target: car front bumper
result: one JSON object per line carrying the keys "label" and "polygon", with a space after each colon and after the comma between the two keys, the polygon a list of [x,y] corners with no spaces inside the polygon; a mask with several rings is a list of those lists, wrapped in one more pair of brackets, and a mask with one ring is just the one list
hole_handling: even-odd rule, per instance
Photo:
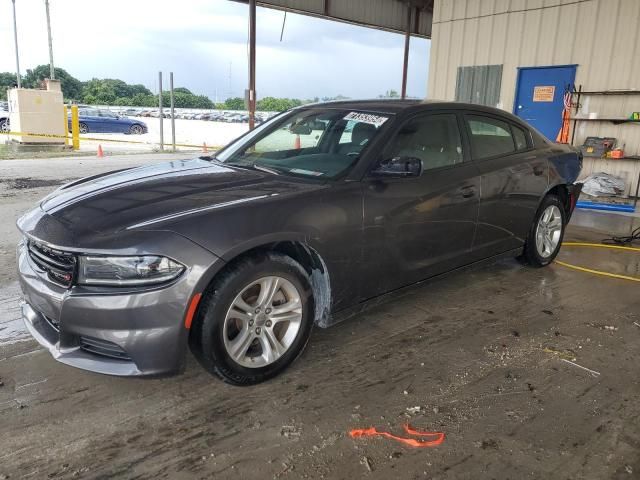
{"label": "car front bumper", "polygon": [[188,332],[183,324],[188,302],[193,293],[194,284],[192,272],[188,272],[172,283],[159,289],[149,289],[142,291],[109,293],[88,291],[79,287],[65,288],[50,282],[29,257],[25,243],[18,245],[17,256],[19,279],[24,298],[21,308],[24,323],[31,334],[56,360],[65,364],[99,373],[124,376],[169,374],[180,371],[184,363]]}

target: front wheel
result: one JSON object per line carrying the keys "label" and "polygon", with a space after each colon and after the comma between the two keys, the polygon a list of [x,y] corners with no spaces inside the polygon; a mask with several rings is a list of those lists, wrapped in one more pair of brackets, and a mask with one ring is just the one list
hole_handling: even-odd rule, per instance
{"label": "front wheel", "polygon": [[85,134],[89,133],[89,128],[87,124],[83,123],[79,123],[79,133],[81,134]]}
{"label": "front wheel", "polygon": [[206,369],[229,383],[237,385],[250,385],[262,382],[277,375],[290,365],[302,352],[308,341],[313,323],[313,298],[309,278],[303,268],[289,257],[274,253],[244,259],[224,273],[212,284],[202,301],[202,306],[192,332],[191,343],[197,358]]}
{"label": "front wheel", "polygon": [[544,198],[539,208],[531,228],[525,244],[523,255],[526,261],[532,266],[539,267],[545,266],[549,264],[554,260],[558,253],[563,239],[566,223],[566,214],[562,204],[557,196],[550,194]]}
{"label": "front wheel", "polygon": [[0,119],[0,132],[6,133],[10,132],[10,122],[8,118],[2,118],[4,119]]}

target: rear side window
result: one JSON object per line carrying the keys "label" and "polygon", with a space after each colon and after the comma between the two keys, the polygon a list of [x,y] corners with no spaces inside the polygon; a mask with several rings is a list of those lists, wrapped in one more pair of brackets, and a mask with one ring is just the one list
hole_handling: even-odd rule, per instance
{"label": "rear side window", "polygon": [[512,125],[512,130],[516,148],[519,151],[528,149],[527,135],[525,131],[519,127]]}
{"label": "rear side window", "polygon": [[514,140],[508,123],[494,118],[475,115],[465,115],[465,119],[469,128],[473,153],[475,159],[482,159],[511,153],[516,151]]}

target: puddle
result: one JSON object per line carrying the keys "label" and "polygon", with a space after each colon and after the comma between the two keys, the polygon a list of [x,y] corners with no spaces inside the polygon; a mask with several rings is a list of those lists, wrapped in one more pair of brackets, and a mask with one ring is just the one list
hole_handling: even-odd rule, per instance
{"label": "puddle", "polygon": [[0,183],[4,183],[7,187],[7,189],[17,189],[21,190],[48,187],[59,186],[74,180],[73,178],[59,179],[41,179],[29,177],[16,177],[18,178],[4,179],[0,180]]}
{"label": "puddle", "polygon": [[17,281],[0,289],[0,347],[30,340],[32,338],[26,329],[22,320],[19,306],[20,296],[20,291]]}
{"label": "puddle", "polygon": [[640,278],[640,251],[619,250],[615,249],[572,246],[564,245],[557,259],[564,262],[582,267],[610,273]]}

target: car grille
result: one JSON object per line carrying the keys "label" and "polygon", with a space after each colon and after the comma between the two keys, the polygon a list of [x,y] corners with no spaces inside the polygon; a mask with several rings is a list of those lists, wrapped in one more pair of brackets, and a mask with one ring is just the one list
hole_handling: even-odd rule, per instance
{"label": "car grille", "polygon": [[80,345],[82,349],[90,353],[117,359],[130,361],[131,359],[123,349],[114,343],[105,340],[82,336],[80,338]]}
{"label": "car grille", "polygon": [[28,241],[28,250],[31,260],[43,271],[47,273],[47,277],[53,282],[64,287],[70,287],[73,282],[76,270],[76,256],[70,253],[54,249],[38,242]]}

